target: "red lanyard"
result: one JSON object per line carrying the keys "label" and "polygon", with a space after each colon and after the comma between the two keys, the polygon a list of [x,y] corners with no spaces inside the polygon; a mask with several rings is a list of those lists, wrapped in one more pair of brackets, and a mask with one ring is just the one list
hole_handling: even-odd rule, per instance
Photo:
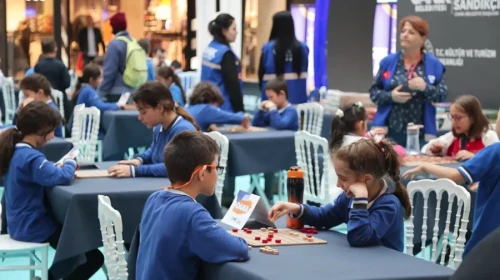
{"label": "red lanyard", "polygon": [[413,78],[413,74],[420,61],[422,57],[422,55],[420,55],[419,58],[416,63],[413,63],[415,64],[411,66],[408,70],[408,80],[411,80]]}

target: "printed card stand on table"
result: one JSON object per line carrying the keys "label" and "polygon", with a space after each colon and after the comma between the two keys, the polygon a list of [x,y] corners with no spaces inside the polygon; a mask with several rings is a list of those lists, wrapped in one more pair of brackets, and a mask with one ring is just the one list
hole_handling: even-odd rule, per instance
{"label": "printed card stand on table", "polygon": [[234,200],[223,219],[221,221],[226,224],[234,228],[242,229],[249,220],[251,217],[257,222],[266,226],[271,227],[275,227],[274,223],[270,221],[267,216],[267,209],[262,201],[259,196],[240,190],[237,194]]}

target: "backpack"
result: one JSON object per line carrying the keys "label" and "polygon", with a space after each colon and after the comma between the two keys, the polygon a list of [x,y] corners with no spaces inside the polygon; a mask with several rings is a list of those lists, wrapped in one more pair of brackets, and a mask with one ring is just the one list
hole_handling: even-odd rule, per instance
{"label": "backpack", "polygon": [[125,70],[123,74],[123,79],[126,85],[133,88],[137,88],[143,84],[147,81],[148,69],[146,61],[147,59],[147,55],[141,46],[136,41],[125,36],[120,36],[116,39],[123,41],[127,44],[126,61],[126,65]]}

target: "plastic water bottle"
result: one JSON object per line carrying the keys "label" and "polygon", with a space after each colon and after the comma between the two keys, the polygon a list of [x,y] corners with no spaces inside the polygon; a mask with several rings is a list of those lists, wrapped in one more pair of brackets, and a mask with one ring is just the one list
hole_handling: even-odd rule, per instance
{"label": "plastic water bottle", "polygon": [[416,125],[413,123],[408,123],[407,128],[407,138],[406,149],[407,155],[419,155],[420,153],[420,144],[419,135],[420,129],[424,127],[421,125]]}
{"label": "plastic water bottle", "polygon": [[[288,202],[295,203],[303,203],[304,191],[304,171],[299,167],[291,167],[287,173],[287,184]],[[302,220],[298,219],[294,219],[288,216],[287,215],[286,220],[287,228],[295,229],[299,229],[303,228],[303,224]]]}

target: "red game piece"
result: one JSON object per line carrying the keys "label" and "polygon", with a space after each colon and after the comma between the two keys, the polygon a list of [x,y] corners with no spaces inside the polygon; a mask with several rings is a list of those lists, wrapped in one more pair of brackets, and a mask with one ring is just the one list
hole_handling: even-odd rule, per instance
{"label": "red game piece", "polygon": [[243,229],[245,232],[249,230],[249,228],[243,228]]}
{"label": "red game piece", "polygon": [[274,235],[272,234],[268,234],[268,238],[273,238]]}
{"label": "red game piece", "polygon": [[318,234],[318,230],[314,229],[312,231],[313,234]]}
{"label": "red game piece", "polygon": [[261,239],[258,235],[257,237],[256,235],[255,240],[260,240]]}
{"label": "red game piece", "polygon": [[312,233],[312,228],[308,228],[308,230],[307,228],[305,233]]}
{"label": "red game piece", "polygon": [[305,236],[308,238],[311,238],[313,236],[309,234]]}
{"label": "red game piece", "polygon": [[247,234],[251,234],[252,232],[252,230],[247,230],[246,232]]}
{"label": "red game piece", "polygon": [[272,238],[267,238],[267,241],[270,242],[272,241]]}
{"label": "red game piece", "polygon": [[273,229],[274,233],[278,233],[278,229],[274,229],[274,231]]}
{"label": "red game piece", "polygon": [[275,242],[277,243],[281,243],[281,240],[280,239],[276,239]]}
{"label": "red game piece", "polygon": [[238,232],[238,229],[237,228],[233,228],[232,231],[233,232]]}
{"label": "red game piece", "polygon": [[269,240],[265,239],[261,241],[263,242],[261,243],[267,244],[269,242],[267,241]]}
{"label": "red game piece", "polygon": [[302,233],[306,233],[307,231],[307,229],[306,228],[302,228],[301,231]]}

